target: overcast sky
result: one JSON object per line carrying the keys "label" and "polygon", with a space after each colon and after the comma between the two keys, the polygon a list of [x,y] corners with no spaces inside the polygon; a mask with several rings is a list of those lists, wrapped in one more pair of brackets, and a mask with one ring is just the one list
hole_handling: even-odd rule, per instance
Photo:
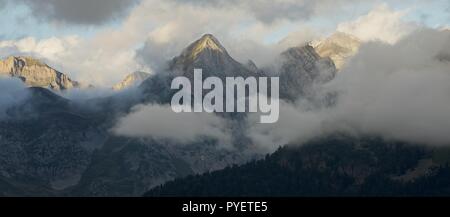
{"label": "overcast sky", "polygon": [[[450,26],[450,3],[446,0],[376,1],[362,0],[263,0],[258,1],[240,0],[51,0],[20,0],[16,1],[0,0],[0,18],[2,22],[0,33],[0,57],[11,55],[32,55],[45,60],[54,67],[68,74],[75,79],[91,83],[98,86],[109,86],[120,80],[126,74],[136,70],[153,71],[157,66],[159,61],[175,56],[188,44],[205,33],[212,33],[222,42],[232,55],[240,61],[252,59],[259,65],[263,65],[271,57],[260,54],[275,53],[286,47],[327,35],[337,30],[354,34],[365,40],[382,40],[390,44],[419,24],[433,28],[444,28]],[[283,44],[279,41],[288,42]]]}

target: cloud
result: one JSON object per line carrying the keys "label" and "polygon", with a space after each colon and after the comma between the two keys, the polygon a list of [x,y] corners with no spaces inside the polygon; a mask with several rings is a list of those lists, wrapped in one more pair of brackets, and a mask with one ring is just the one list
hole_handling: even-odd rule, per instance
{"label": "cloud", "polygon": [[142,105],[135,107],[131,113],[119,120],[113,131],[116,135],[141,138],[150,138],[162,141],[169,141],[178,144],[189,144],[207,138],[212,139],[216,139],[221,145],[226,146],[230,144],[231,138],[230,129],[225,120],[213,114],[207,113],[174,113],[169,105],[164,105],[152,104],[150,105]]}
{"label": "cloud", "polygon": [[2,10],[5,6],[7,2],[7,0],[0,0],[0,10]]}
{"label": "cloud", "polygon": [[261,0],[257,1],[249,0],[171,0],[182,5],[188,5],[197,7],[212,8],[223,8],[229,11],[233,11],[237,9],[245,10],[247,14],[261,22],[269,24],[281,20],[287,20],[296,21],[300,20],[304,21],[309,19],[314,16],[329,15],[333,15],[337,12],[344,9],[346,5],[350,4],[355,5],[363,3],[365,1],[345,0]]}
{"label": "cloud", "polygon": [[404,36],[410,33],[418,27],[415,24],[406,22],[403,19],[407,12],[408,11],[394,11],[385,4],[381,4],[376,7],[366,15],[364,15],[355,20],[339,24],[336,31],[344,32],[355,36],[364,41],[370,41],[379,40],[388,43],[394,43]]}
{"label": "cloud", "polygon": [[[152,69],[158,71],[165,67],[166,61],[180,54],[182,50],[205,33],[210,33],[216,36],[232,56],[239,61],[244,62],[251,59],[258,65],[266,65],[288,45],[298,45],[303,43],[307,40],[310,40],[318,34],[311,28],[304,25],[303,21],[294,21],[287,19],[277,19],[269,23],[264,22],[256,17],[248,11],[249,7],[239,7],[243,4],[249,4],[254,1],[240,1],[233,4],[227,1],[208,1],[204,3],[194,2],[167,1],[161,2],[154,0],[147,0],[132,14],[141,17],[140,13],[145,13],[146,19],[151,20],[154,27],[150,31],[143,47],[137,51],[137,59],[140,64]],[[281,44],[274,41],[267,43],[267,37],[276,32],[285,31],[286,28],[295,33]],[[268,1],[267,4],[273,4]]]}
{"label": "cloud", "polygon": [[15,105],[16,105],[24,100],[26,100],[28,96],[28,92],[26,91],[22,91],[26,88],[25,86],[21,80],[14,78],[0,76],[0,120],[4,120],[4,119],[8,118],[7,111],[10,108]]}
{"label": "cloud", "polygon": [[[244,63],[251,58],[259,68],[272,64],[273,60],[284,50],[289,47],[303,44],[307,41],[320,37],[324,32],[304,24],[309,14],[297,13],[298,17],[294,19],[293,15],[284,15],[283,11],[298,7],[311,7],[315,14],[326,17],[341,13],[351,0],[331,1],[326,0],[316,1],[300,1],[284,0],[257,2],[259,1],[220,1],[140,0],[135,7],[130,7],[129,12],[118,25],[100,27],[92,36],[65,36],[40,39],[29,37],[4,43],[0,42],[0,55],[7,55],[28,54],[35,56],[43,57],[51,65],[69,75],[72,79],[100,87],[108,88],[120,81],[128,74],[134,71],[145,71],[150,72],[159,71],[164,68],[167,61],[176,56],[190,43],[194,41],[206,33],[211,33],[218,37],[231,55],[237,60]],[[258,9],[258,4],[264,4],[269,8],[273,8],[275,17],[264,19],[254,14],[260,13],[270,17],[263,9]],[[383,35],[379,31],[389,31],[396,28],[394,27],[377,31],[377,35]],[[366,32],[365,28],[354,32]]]}
{"label": "cloud", "polygon": [[[299,45],[318,37],[322,33],[305,25],[302,17],[297,20],[282,17],[274,18],[269,23],[248,10],[261,10],[249,6],[257,3],[253,1],[237,1],[233,4],[227,1],[210,1],[200,2],[171,0],[167,1],[155,0],[143,0],[138,2],[137,6],[130,9],[128,14],[119,25],[107,26],[100,29],[93,35],[87,37],[75,36],[54,37],[45,39],[27,38],[0,42],[0,56],[27,54],[43,58],[50,65],[69,75],[72,79],[100,87],[107,88],[122,80],[125,75],[135,71],[158,71],[165,67],[166,62],[181,52],[187,45],[206,33],[211,33],[217,36],[233,57],[242,63],[252,59],[259,67],[269,65],[284,50],[289,47]],[[330,7],[326,6],[332,2],[324,0],[316,3],[306,3],[302,1],[291,1],[277,1],[281,6],[269,1],[263,4],[272,5],[275,11],[280,7],[287,9],[286,5],[298,5],[295,7],[308,7],[313,4],[325,16]],[[286,38],[277,43],[277,37],[268,43],[267,39],[281,32],[286,32],[280,35],[288,34]],[[347,1],[339,1],[334,9],[340,8]],[[50,2],[39,2],[43,7]],[[69,4],[84,4],[81,2]],[[38,3],[31,2],[31,6]]]}
{"label": "cloud", "polygon": [[436,30],[423,29],[415,32],[393,45],[385,45],[378,43],[370,43],[362,47],[358,54],[330,85],[342,94],[334,111],[336,118],[341,122],[345,122],[363,132],[370,132],[380,134],[387,137],[409,141],[433,144],[437,145],[450,144],[450,135],[446,132],[450,125],[450,117],[448,113],[450,109],[450,33]]}
{"label": "cloud", "polygon": [[321,91],[338,93],[336,106],[313,109],[308,102],[300,102],[296,105],[281,103],[279,123],[258,125],[250,121],[248,134],[255,144],[267,150],[274,150],[280,145],[290,143],[299,144],[314,137],[334,132],[340,132],[355,133],[361,135],[377,135],[385,138],[430,145],[450,145],[450,136],[448,132],[450,125],[450,32],[427,29],[420,29],[401,39],[393,45],[377,41],[364,44],[358,53],[337,76],[334,80],[327,84]]}
{"label": "cloud", "polygon": [[27,55],[42,59],[48,64],[68,75],[73,79],[88,84],[92,84],[97,87],[110,87],[114,84],[123,79],[125,75],[138,70],[148,71],[139,65],[135,60],[135,48],[145,39],[145,35],[140,33],[144,29],[139,29],[132,24],[135,18],[130,18],[121,29],[104,29],[93,36],[89,38],[83,38],[75,35],[60,37],[53,37],[39,40],[33,37],[28,37],[15,40],[8,40],[0,41],[0,55],[2,58],[12,55]]}
{"label": "cloud", "polygon": [[249,137],[255,145],[255,152],[269,153],[273,152],[280,146],[294,142],[301,143],[321,134],[323,132],[322,125],[324,118],[320,112],[308,110],[301,105],[294,105],[280,100],[280,116],[278,122],[270,124],[264,123],[258,123],[260,116],[254,113],[249,115],[248,123],[249,127],[247,133]]}
{"label": "cloud", "polygon": [[77,1],[69,0],[42,0],[38,1],[32,0],[18,0],[30,7],[32,14],[38,18],[58,23],[62,22],[70,24],[93,25],[103,24],[104,23],[112,20],[117,19],[126,14],[127,10],[137,2],[137,0],[75,0]]}
{"label": "cloud", "polygon": [[12,54],[17,55],[29,55],[34,56],[38,58],[43,58],[49,61],[54,62],[58,62],[60,57],[71,49],[78,45],[80,38],[73,36],[66,36],[68,37],[59,38],[55,37],[39,40],[32,37],[28,37],[17,40],[10,40],[0,41],[0,57],[3,58]]}

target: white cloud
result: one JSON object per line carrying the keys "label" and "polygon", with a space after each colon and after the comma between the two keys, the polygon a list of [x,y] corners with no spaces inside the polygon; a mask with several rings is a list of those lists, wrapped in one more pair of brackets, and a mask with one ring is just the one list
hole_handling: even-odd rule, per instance
{"label": "white cloud", "polygon": [[179,144],[189,144],[205,138],[214,139],[218,140],[219,144],[223,146],[229,146],[231,143],[231,136],[229,127],[224,119],[210,113],[174,113],[169,105],[161,105],[155,104],[153,105],[141,105],[134,108],[130,114],[120,119],[113,130],[115,134],[123,136],[142,138],[150,138],[158,140],[169,141]]}
{"label": "white cloud", "polygon": [[59,38],[54,37],[50,38],[41,40],[37,40],[33,37],[29,37],[17,40],[12,40],[0,41],[0,56],[5,57],[13,53],[16,54],[31,55],[35,55],[47,59],[51,61],[58,61],[61,56],[66,52],[78,45],[80,40],[78,37],[74,36],[67,36],[69,37]]}
{"label": "white cloud", "polygon": [[364,45],[348,65],[330,85],[343,94],[338,100],[338,104],[334,112],[338,121],[346,123],[363,132],[376,133],[392,138],[415,142],[420,142],[439,145],[450,144],[450,136],[447,132],[450,126],[450,117],[448,113],[450,109],[450,33],[441,31],[424,29],[413,33],[393,45],[386,45],[375,43]]}
{"label": "white cloud", "polygon": [[375,8],[366,15],[360,17],[356,20],[344,23],[338,25],[337,31],[344,32],[355,36],[364,41],[368,41],[379,40],[388,43],[394,43],[404,36],[408,34],[418,27],[414,24],[406,22],[403,19],[407,12],[408,11],[395,11],[391,9],[385,4],[381,4]]}
{"label": "white cloud", "polygon": [[[123,79],[125,75],[138,70],[147,71],[158,70],[169,60],[180,53],[182,49],[205,33],[211,33],[217,36],[233,57],[242,62],[252,59],[258,66],[264,66],[269,64],[287,47],[302,44],[320,36],[321,32],[304,24],[307,14],[298,13],[299,17],[293,16],[291,12],[270,15],[265,9],[272,7],[274,13],[302,7],[311,7],[306,11],[311,11],[315,14],[329,16],[330,10],[340,11],[350,0],[343,0],[338,2],[325,0],[317,2],[282,0],[274,2],[269,1],[261,3],[250,1],[204,1],[200,2],[171,0],[167,1],[155,0],[141,0],[137,7],[133,7],[120,24],[99,29],[93,36],[82,36],[56,37],[39,40],[31,37],[18,40],[0,42],[0,55],[32,54],[48,60],[50,65],[68,74],[74,79],[85,83],[89,83],[99,87],[109,87]],[[405,33],[408,25],[400,21],[403,13],[392,11],[387,8],[379,7],[368,15],[339,27],[366,39],[363,34],[375,34],[379,39],[392,42]],[[267,43],[267,38],[275,34],[279,38],[287,34],[286,38],[278,43]],[[249,7],[259,4],[265,4],[268,8]],[[368,28],[374,23],[374,28]]]}
{"label": "white cloud", "polygon": [[24,91],[25,87],[26,88],[22,81],[16,78],[12,78],[8,77],[0,76],[0,120],[2,120],[8,117],[7,113],[7,110],[18,103],[22,102],[23,100],[27,99],[28,95],[28,91]]}
{"label": "white cloud", "polygon": [[280,106],[280,116],[278,122],[271,124],[266,124],[258,123],[259,119],[259,116],[255,114],[250,114],[248,124],[249,124],[248,135],[255,145],[256,151],[266,153],[270,153],[276,150],[280,146],[294,142],[301,143],[313,138],[323,132],[322,125],[324,118],[318,111],[309,111],[301,106],[299,105],[295,106],[291,104],[281,101]]}
{"label": "white cloud", "polygon": [[434,145],[450,145],[450,114],[450,32],[427,29],[422,29],[414,32],[392,45],[380,42],[371,42],[363,45],[359,52],[337,76],[334,80],[325,86],[325,91],[339,93],[336,106],[315,110],[304,103],[295,106],[282,103],[280,110],[280,119],[278,123],[257,125],[250,121],[249,134],[255,144],[267,150],[273,150],[280,145],[289,143],[300,144],[304,141],[323,134],[340,131],[355,133],[362,135],[378,135],[388,139],[393,139],[415,143]]}

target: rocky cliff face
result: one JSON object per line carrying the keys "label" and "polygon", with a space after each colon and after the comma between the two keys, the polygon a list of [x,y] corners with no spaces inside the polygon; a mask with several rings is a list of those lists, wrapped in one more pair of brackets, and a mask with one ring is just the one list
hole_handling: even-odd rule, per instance
{"label": "rocky cliff face", "polygon": [[311,45],[305,45],[307,46],[294,47],[287,50],[281,54],[280,82],[280,97],[286,100],[294,101],[300,97],[312,97],[313,92],[313,87],[327,82],[333,79],[336,73],[336,69],[333,61],[329,58],[322,58]]}
{"label": "rocky cliff face", "polygon": [[345,64],[347,60],[356,54],[362,42],[357,38],[353,36],[344,33],[338,32],[325,39],[313,43],[314,48],[321,57],[327,57],[331,58],[334,62],[338,70],[342,69]]}
{"label": "rocky cliff face", "polygon": [[227,51],[213,35],[209,34],[205,34],[199,39],[192,43],[181,52],[182,53],[169,61],[167,69],[156,74],[149,79],[145,80],[140,87],[145,96],[145,101],[151,101],[161,103],[169,103],[172,95],[176,92],[170,88],[172,79],[176,76],[184,76],[188,78],[193,82],[194,73],[194,69],[202,69],[203,78],[214,76],[223,79],[226,77],[235,77],[240,76],[244,77],[253,76],[257,77],[256,66],[248,66],[240,63],[231,57]]}
{"label": "rocky cliff face", "polygon": [[134,72],[126,76],[122,81],[117,84],[113,86],[113,89],[117,91],[126,89],[134,86],[138,86],[140,84],[151,75],[149,73],[137,71],[138,72]]}
{"label": "rocky cliff face", "polygon": [[229,76],[242,76],[244,77],[255,74],[245,66],[232,58],[227,51],[213,35],[209,34],[206,34],[190,45],[178,56],[173,59],[170,65],[170,71],[177,73],[182,73],[185,77],[191,78],[193,74],[194,68],[202,68],[204,77],[211,76],[216,76],[222,78]]}
{"label": "rocky cliff face", "polygon": [[19,78],[26,84],[31,87],[42,87],[49,88],[55,90],[64,90],[73,88],[80,87],[79,82],[74,81],[64,74],[37,60],[30,57],[17,57],[11,56],[0,62],[0,75],[5,75]]}

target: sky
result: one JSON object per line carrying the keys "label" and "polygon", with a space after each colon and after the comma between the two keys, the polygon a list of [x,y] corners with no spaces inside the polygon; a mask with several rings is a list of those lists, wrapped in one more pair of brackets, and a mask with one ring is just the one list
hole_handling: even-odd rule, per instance
{"label": "sky", "polygon": [[243,62],[252,59],[260,66],[266,64],[277,54],[288,47],[326,36],[336,31],[343,31],[357,36],[365,41],[378,40],[388,43],[393,43],[419,26],[439,29],[450,27],[450,3],[445,0],[413,0],[409,1],[397,0],[376,1],[360,0],[261,0],[257,1],[241,0],[45,0],[38,1],[27,0],[0,0],[0,18],[3,22],[0,32],[0,58],[12,55],[30,55],[42,59],[50,65],[67,74],[74,79],[101,87],[108,87],[121,80],[126,74],[139,70],[151,72],[157,71],[165,61],[180,53],[182,49],[205,33],[212,33],[222,42],[232,56]]}

